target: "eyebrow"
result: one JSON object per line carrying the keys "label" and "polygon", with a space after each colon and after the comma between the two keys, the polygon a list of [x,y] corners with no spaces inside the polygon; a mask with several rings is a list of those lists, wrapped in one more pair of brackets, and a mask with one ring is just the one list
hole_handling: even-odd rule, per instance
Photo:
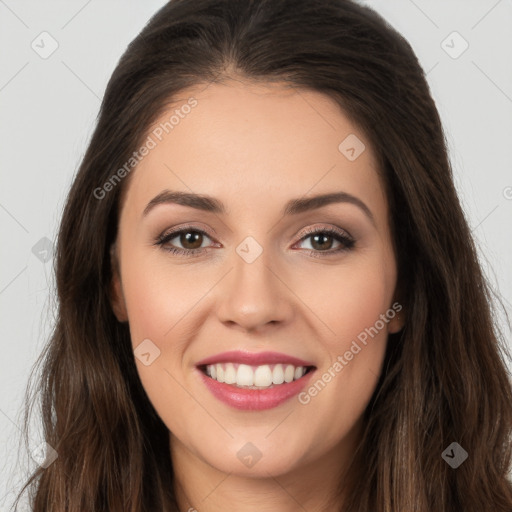
{"label": "eyebrow", "polygon": [[[143,212],[144,217],[154,208],[158,205],[165,204],[176,204],[216,214],[226,215],[226,207],[221,201],[213,197],[206,195],[178,191],[164,190],[156,196],[148,203]],[[335,192],[331,193],[302,198],[293,199],[287,202],[282,212],[282,216],[296,215],[308,211],[317,209],[335,203],[348,203],[357,206],[375,225],[375,220],[371,211],[364,202],[355,196],[345,192]]]}

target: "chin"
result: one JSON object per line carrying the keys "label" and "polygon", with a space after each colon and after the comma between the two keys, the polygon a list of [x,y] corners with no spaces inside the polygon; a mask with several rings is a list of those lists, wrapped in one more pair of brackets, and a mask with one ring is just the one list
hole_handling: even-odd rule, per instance
{"label": "chin", "polygon": [[245,477],[264,478],[281,475],[291,472],[299,466],[304,457],[303,449],[298,447],[296,451],[289,443],[284,451],[263,436],[260,443],[256,437],[252,437],[253,441],[232,440],[224,445],[224,450],[215,449],[212,453],[203,453],[203,459],[210,465],[222,472]]}

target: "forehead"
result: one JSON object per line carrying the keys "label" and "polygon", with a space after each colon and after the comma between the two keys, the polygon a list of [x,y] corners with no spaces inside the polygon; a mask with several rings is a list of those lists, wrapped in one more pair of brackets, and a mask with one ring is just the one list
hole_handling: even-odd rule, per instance
{"label": "forehead", "polygon": [[229,198],[238,198],[240,206],[261,207],[262,193],[267,199],[296,197],[340,190],[359,196],[370,202],[386,202],[378,174],[377,162],[369,141],[365,135],[343,112],[338,104],[325,94],[280,83],[257,84],[231,80],[226,82],[195,86],[181,92],[147,131],[152,148],[140,161],[130,179],[127,201],[146,202],[165,188]]}

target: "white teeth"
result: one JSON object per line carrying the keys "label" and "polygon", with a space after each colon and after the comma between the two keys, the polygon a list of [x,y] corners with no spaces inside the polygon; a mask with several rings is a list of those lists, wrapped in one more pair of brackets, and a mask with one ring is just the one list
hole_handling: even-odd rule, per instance
{"label": "white teeth", "polygon": [[211,365],[207,365],[205,370],[207,375],[221,383],[233,384],[239,387],[260,388],[267,388],[273,385],[279,385],[285,383],[289,383],[302,377],[306,372],[306,367],[296,367],[290,364],[285,365],[281,364],[253,366],[235,363],[219,363]]}
{"label": "white teeth", "polygon": [[227,363],[225,368],[224,377],[224,382],[228,384],[232,384],[236,383],[236,372],[234,367],[232,363]]}
{"label": "white teeth", "polygon": [[223,367],[219,364],[217,364],[216,367],[216,380],[221,383],[224,382],[224,371]]}
{"label": "white teeth", "polygon": [[277,364],[274,368],[273,372],[272,373],[272,380],[273,384],[282,384],[284,381],[284,373],[283,368],[281,364]]}
{"label": "white teeth", "polygon": [[236,382],[238,385],[253,386],[254,384],[254,372],[250,366],[244,364],[240,364],[237,371],[236,378]]}
{"label": "white teeth", "polygon": [[272,383],[272,372],[269,365],[265,365],[257,367],[254,373],[254,385],[260,387],[269,387]]}
{"label": "white teeth", "polygon": [[286,383],[293,382],[295,369],[293,365],[287,365],[285,370],[284,373],[284,379]]}

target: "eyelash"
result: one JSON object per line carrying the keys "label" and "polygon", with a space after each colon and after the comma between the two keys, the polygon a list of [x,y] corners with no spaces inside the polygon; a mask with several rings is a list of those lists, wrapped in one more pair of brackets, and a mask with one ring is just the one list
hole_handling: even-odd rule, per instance
{"label": "eyelash", "polygon": [[[331,235],[337,241],[341,243],[340,247],[334,250],[322,251],[311,249],[306,249],[312,256],[321,258],[331,256],[352,249],[355,243],[354,239],[340,231],[334,228],[329,227],[327,228],[308,228],[305,234],[297,243],[301,242],[316,234],[324,234]],[[173,239],[184,233],[198,233],[206,236],[212,238],[208,233],[200,229],[192,227],[185,227],[181,229],[167,234],[160,234],[155,241],[155,245],[159,246],[164,250],[176,255],[188,257],[198,256],[208,248],[185,249],[174,247],[166,248],[164,245]]]}

